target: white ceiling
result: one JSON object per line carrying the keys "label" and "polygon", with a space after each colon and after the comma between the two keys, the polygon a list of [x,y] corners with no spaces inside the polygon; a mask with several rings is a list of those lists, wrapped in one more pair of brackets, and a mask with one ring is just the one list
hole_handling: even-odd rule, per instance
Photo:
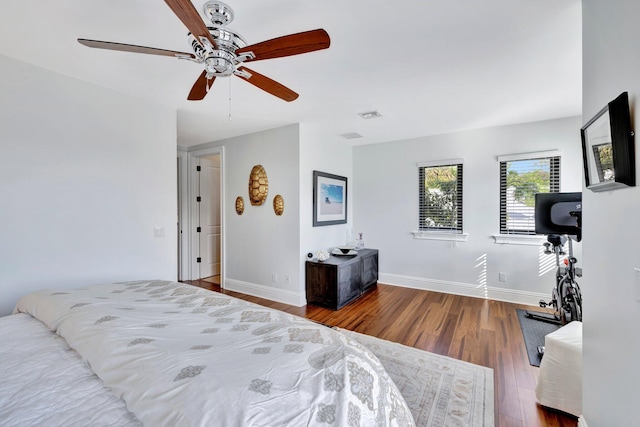
{"label": "white ceiling", "polygon": [[[250,67],[301,94],[295,102],[287,103],[235,77],[218,79],[204,101],[186,101],[187,94],[203,69],[198,64],[174,58],[86,48],[75,41],[79,37],[189,52],[185,27],[162,0],[58,0],[5,1],[0,10],[0,53],[58,72],[178,109],[178,144],[189,146],[299,122],[317,128],[338,141],[342,133],[357,132],[364,138],[349,140],[350,144],[368,144],[491,126],[581,115],[581,0],[295,0],[226,0],[236,14],[229,27],[243,36],[250,44],[296,32],[324,28],[332,38],[330,49],[290,57],[254,62]],[[356,113],[377,109],[384,117],[363,121]],[[206,0],[193,0],[199,13]]]}

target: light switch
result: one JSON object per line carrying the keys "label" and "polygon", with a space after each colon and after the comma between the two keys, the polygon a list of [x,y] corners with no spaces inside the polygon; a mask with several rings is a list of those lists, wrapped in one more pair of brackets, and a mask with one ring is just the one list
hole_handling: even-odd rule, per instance
{"label": "light switch", "polygon": [[164,227],[154,227],[154,237],[156,238],[160,238],[165,237],[166,232]]}
{"label": "light switch", "polygon": [[634,268],[634,278],[635,294],[635,298],[636,302],[640,302],[640,268]]}

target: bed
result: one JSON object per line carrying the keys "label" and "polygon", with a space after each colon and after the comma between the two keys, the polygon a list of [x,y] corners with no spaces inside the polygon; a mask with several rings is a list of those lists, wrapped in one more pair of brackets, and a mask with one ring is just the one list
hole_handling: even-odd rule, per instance
{"label": "bed", "polygon": [[16,305],[15,314],[0,319],[1,358],[0,425],[179,426],[295,426],[299,425],[370,426],[411,426],[415,423],[402,395],[374,354],[357,341],[338,331],[299,317],[189,285],[166,281],[139,281],[99,285],[73,290],[46,290],[25,295]]}

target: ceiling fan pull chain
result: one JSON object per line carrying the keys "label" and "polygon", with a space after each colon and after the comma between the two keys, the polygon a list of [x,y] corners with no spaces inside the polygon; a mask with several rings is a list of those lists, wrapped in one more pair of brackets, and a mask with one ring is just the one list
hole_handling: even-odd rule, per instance
{"label": "ceiling fan pull chain", "polygon": [[228,118],[230,122],[231,120],[231,80],[233,79],[230,79],[228,80],[229,84],[229,97],[228,101],[229,105],[228,104],[229,113]]}

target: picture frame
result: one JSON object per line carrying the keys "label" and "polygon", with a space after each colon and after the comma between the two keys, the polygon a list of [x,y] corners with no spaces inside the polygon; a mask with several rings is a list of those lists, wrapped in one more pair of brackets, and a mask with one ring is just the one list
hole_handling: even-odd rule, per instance
{"label": "picture frame", "polygon": [[625,92],[609,103],[581,128],[582,149],[586,187],[592,191],[597,192],[604,191],[631,186],[635,186],[635,154],[633,138],[634,134],[631,129],[628,94]]}
{"label": "picture frame", "polygon": [[347,223],[347,178],[345,177],[314,170],[313,173],[313,227],[343,224]]}

